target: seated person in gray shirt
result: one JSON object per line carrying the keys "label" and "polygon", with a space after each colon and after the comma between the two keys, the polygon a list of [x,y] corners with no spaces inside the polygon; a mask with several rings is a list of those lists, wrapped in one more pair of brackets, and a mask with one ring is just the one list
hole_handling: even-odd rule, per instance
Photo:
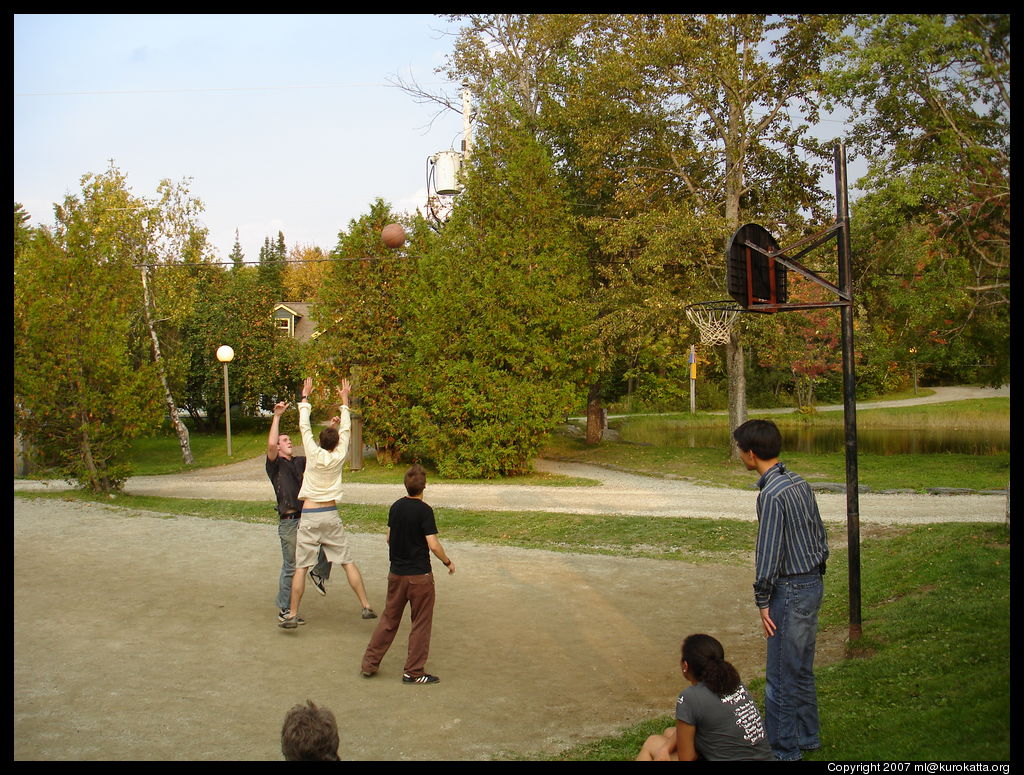
{"label": "seated person in gray shirt", "polygon": [[676,726],[667,728],[662,734],[651,735],[641,748],[637,761],[668,760],[758,760],[771,761],[775,758],[767,741],[761,716],[756,705],[741,682],[736,669],[724,659],[724,648],[714,637],[695,633],[686,638],[682,645],[681,673],[692,684],[680,693],[676,706]]}

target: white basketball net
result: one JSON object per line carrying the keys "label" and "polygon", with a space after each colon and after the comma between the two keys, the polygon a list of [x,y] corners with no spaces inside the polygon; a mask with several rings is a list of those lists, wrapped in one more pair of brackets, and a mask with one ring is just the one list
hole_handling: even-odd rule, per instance
{"label": "white basketball net", "polygon": [[688,319],[698,328],[701,336],[701,343],[707,345],[719,345],[728,343],[733,323],[740,310],[697,304],[686,307],[685,311]]}

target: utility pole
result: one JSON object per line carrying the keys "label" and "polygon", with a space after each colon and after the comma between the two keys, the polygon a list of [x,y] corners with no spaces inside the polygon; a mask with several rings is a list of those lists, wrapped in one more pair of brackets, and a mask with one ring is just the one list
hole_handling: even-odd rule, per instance
{"label": "utility pole", "polygon": [[462,159],[463,165],[468,159],[471,152],[471,134],[472,112],[471,95],[468,81],[463,81],[462,86],[463,122]]}

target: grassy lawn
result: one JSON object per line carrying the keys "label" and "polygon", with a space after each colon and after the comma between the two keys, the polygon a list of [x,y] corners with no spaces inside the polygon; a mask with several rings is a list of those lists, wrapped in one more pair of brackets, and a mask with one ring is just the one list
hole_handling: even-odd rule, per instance
{"label": "grassy lawn", "polygon": [[[552,434],[544,451],[545,456],[585,463],[595,464],[652,476],[672,476],[706,484],[737,488],[750,488],[750,475],[739,462],[729,460],[727,448],[689,448],[676,445],[649,445],[624,442],[604,442],[594,447],[565,434]],[[909,489],[923,491],[931,487],[959,487],[980,490],[1006,489],[1009,481],[1009,453],[979,456],[962,454],[907,454],[895,455],[867,454],[861,451],[857,456],[859,484],[874,489]],[[1007,429],[1010,423],[1009,398],[994,398],[907,407],[863,410],[857,414],[857,429],[874,428],[906,429],[935,427]],[[825,454],[784,451],[782,456],[792,469],[811,482],[845,483],[845,453],[839,452]],[[781,427],[843,427],[842,412],[824,412],[811,415],[785,414],[763,416]],[[685,413],[643,418],[643,422],[659,422],[697,428],[728,428],[726,416],[706,413],[691,415]],[[627,417],[612,421],[611,426],[632,421]]]}
{"label": "grassy lawn", "polygon": [[[754,548],[755,533],[750,522],[735,520],[605,515],[578,515],[543,512],[500,512],[434,508],[446,539],[537,549],[717,563],[748,563]],[[17,497],[62,499],[92,501],[114,509],[130,509],[158,513],[266,524],[278,524],[273,502],[204,500],[118,494],[108,495],[72,491],[48,493],[19,493]],[[347,528],[358,533],[384,532],[388,507],[346,503],[339,503],[339,513]]]}
{"label": "grassy lawn", "polygon": [[[544,457],[598,465],[645,475],[677,477],[703,484],[748,490],[754,482],[739,461],[730,461],[728,448],[689,448],[676,445],[652,445],[607,441],[592,447],[564,433],[552,433],[540,454]],[[910,489],[922,491],[932,487],[958,487],[980,490],[1005,490],[1009,481],[1009,452],[992,455],[935,454],[868,455],[862,451],[858,455],[858,482],[872,489]],[[232,434],[233,456],[228,458],[224,434],[191,433],[191,443],[195,464],[184,466],[176,437],[169,433],[135,440],[127,452],[135,475],[160,475],[235,463],[265,454],[267,428],[252,420]],[[1010,407],[1007,397],[896,408],[858,411],[858,428],[1009,428]],[[783,459],[810,482],[845,483],[845,453],[838,452],[826,454],[783,451]],[[728,428],[725,415],[677,413],[652,417],[621,418],[611,423],[654,422],[694,428]],[[347,482],[400,484],[405,465],[382,466],[369,456],[361,470],[346,472]],[[842,427],[842,412],[822,412],[810,415],[789,414],[764,415],[782,427]],[[598,481],[535,472],[524,476],[510,477],[497,481],[521,485],[566,486],[597,486]],[[433,482],[471,483],[485,480],[443,479],[427,467]],[[38,472],[36,478],[47,478],[46,472]]]}
{"label": "grassy lawn", "polygon": [[[182,463],[180,448],[176,436],[166,434],[133,440],[128,455],[133,467],[133,475],[164,475],[240,462],[266,453],[267,430],[263,429],[232,432],[232,456],[228,458],[225,434],[204,434],[192,432],[190,442],[195,464],[189,466]],[[363,468],[357,471],[346,470],[345,481],[356,483],[395,484],[400,486],[406,465],[387,466],[379,465],[373,457],[364,458]],[[567,486],[597,486],[599,482],[592,479],[535,472],[512,479],[516,485]],[[432,480],[450,483],[473,483],[484,480],[442,479],[429,466],[425,466]]]}
{"label": "grassy lawn", "polygon": [[[888,531],[886,535],[862,541],[862,603],[863,637],[848,645],[848,659],[816,668],[823,747],[804,756],[813,761],[1001,761],[1010,759],[1010,550],[1008,529],[998,525],[943,524]],[[563,760],[631,760],[647,736],[675,723],[669,715],[635,725],[618,735],[564,751]],[[826,597],[821,616],[822,629],[848,630],[847,573],[845,553],[836,553],[826,576]],[[748,679],[751,691],[763,704],[763,678]],[[670,709],[682,684],[666,690],[666,709]]]}

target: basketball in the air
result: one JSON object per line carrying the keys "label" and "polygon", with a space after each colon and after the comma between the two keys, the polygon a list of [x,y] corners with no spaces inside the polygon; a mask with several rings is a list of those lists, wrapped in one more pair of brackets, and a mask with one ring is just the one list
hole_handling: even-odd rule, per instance
{"label": "basketball in the air", "polygon": [[381,233],[381,237],[385,245],[389,248],[397,248],[402,246],[406,240],[406,234],[404,228],[399,223],[393,223],[384,227]]}

